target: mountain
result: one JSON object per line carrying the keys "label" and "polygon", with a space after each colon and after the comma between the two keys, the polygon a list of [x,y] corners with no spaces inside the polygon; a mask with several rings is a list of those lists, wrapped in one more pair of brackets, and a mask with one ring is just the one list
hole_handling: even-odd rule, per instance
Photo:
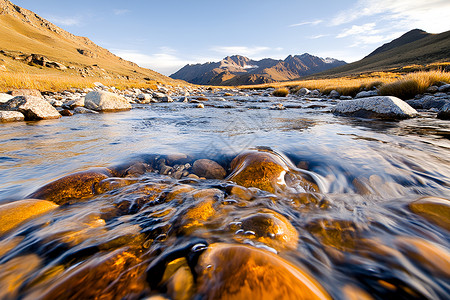
{"label": "mountain", "polygon": [[284,60],[276,60],[268,58],[260,60],[252,60],[246,57],[237,55],[232,56],[228,56],[218,62],[212,62],[201,64],[188,64],[169,77],[176,79],[181,79],[194,84],[213,85],[239,85],[269,83],[271,82],[291,80],[304,76],[309,75],[346,64],[345,62],[330,58],[322,58],[305,53],[301,55],[289,56]]}
{"label": "mountain", "polygon": [[318,77],[327,76],[345,76],[371,72],[384,71],[390,71],[413,65],[423,65],[442,62],[450,62],[450,30],[439,34],[432,34],[416,29],[406,33],[400,37],[378,48],[364,58],[358,61],[330,70],[325,71],[314,75]]}
{"label": "mountain", "polygon": [[113,54],[107,50],[97,45],[87,38],[74,35],[62,29],[29,10],[20,7],[7,0],[0,0],[0,66],[3,70],[15,72],[26,72],[32,74],[48,74],[75,75],[85,77],[91,77],[151,80],[162,82],[173,82],[175,81],[154,71],[140,67]]}
{"label": "mountain", "polygon": [[380,53],[385,52],[390,50],[421,39],[430,36],[431,34],[419,29],[414,29],[404,34],[398,38],[388,43],[387,43],[376,49],[368,55],[365,57],[369,57]]}

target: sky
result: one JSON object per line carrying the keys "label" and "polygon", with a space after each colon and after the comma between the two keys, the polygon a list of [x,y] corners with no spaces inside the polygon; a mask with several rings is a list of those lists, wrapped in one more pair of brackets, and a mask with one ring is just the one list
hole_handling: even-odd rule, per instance
{"label": "sky", "polygon": [[381,45],[398,37],[410,30],[418,28],[431,33],[439,33],[450,30],[450,0],[347,0],[331,1],[315,0],[311,1],[279,0],[235,0],[225,1],[203,0],[133,0],[123,1],[111,0],[107,1],[99,0],[12,0],[13,3],[34,12],[62,28],[76,35],[87,37],[97,44],[123,58],[166,75],[170,75],[187,64],[202,63],[220,60],[229,55],[242,55],[256,60],[264,58],[283,59],[290,55],[307,53],[322,57],[330,57],[351,62],[359,60]]}

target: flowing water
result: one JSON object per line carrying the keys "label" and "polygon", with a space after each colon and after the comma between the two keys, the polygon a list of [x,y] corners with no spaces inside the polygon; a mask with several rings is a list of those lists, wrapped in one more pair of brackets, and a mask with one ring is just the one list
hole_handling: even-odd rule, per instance
{"label": "flowing water", "polygon": [[[269,258],[278,259],[305,274],[330,297],[337,299],[358,299],[354,297],[409,299],[446,299],[450,292],[450,247],[448,203],[450,196],[450,123],[425,112],[418,118],[400,121],[384,121],[334,116],[329,112],[334,102],[321,99],[278,98],[258,96],[227,97],[226,102],[210,95],[202,110],[189,103],[165,103],[137,106],[132,111],[93,115],[79,115],[46,121],[0,124],[0,202],[6,203],[27,198],[45,184],[72,173],[106,167],[113,171],[103,181],[94,183],[92,195],[61,202],[58,208],[23,223],[3,234],[0,244],[0,298],[5,299],[143,299],[156,294],[175,299],[232,298],[245,295],[246,288],[260,296],[275,298],[275,290],[237,281],[232,274],[240,268],[249,279],[255,268],[245,269],[245,262],[233,272],[224,268],[245,256],[246,249],[258,249]],[[261,182],[272,170],[261,168],[240,175],[231,161],[241,153],[261,153],[274,162],[277,181],[271,181],[268,187]],[[189,174],[196,159],[208,159],[218,162],[226,171],[227,179],[200,179],[173,175],[180,166]],[[273,282],[289,282],[271,271],[272,263],[262,264],[263,274],[256,281],[263,285]],[[248,245],[238,251],[213,257],[216,265],[209,263],[206,250],[237,245]],[[289,287],[283,297],[298,298],[291,290],[302,289],[296,285]],[[281,102],[285,110],[271,109]],[[215,276],[206,275],[213,267]],[[167,167],[174,172],[165,172],[160,168]]]}

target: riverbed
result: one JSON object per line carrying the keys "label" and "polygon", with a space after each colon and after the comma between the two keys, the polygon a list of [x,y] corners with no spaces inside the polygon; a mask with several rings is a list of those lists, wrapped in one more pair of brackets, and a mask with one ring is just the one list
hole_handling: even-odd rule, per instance
{"label": "riverbed", "polygon": [[[83,199],[62,204],[57,210],[24,223],[4,236],[2,243],[7,249],[0,260],[0,280],[4,298],[86,298],[102,295],[106,298],[142,299],[155,294],[177,299],[218,297],[211,290],[218,289],[224,295],[234,295],[229,289],[220,289],[233,279],[224,270],[220,280],[209,285],[201,268],[207,249],[227,245],[243,245],[280,258],[311,277],[313,282],[323,290],[323,294],[336,299],[350,299],[352,294],[380,299],[445,299],[450,292],[448,264],[450,239],[447,229],[439,221],[416,212],[412,203],[426,199],[450,200],[450,122],[436,119],[433,112],[420,112],[420,117],[398,121],[387,121],[336,116],[330,112],[336,102],[331,99],[290,97],[282,98],[260,95],[217,97],[211,93],[201,109],[194,103],[154,103],[150,105],[136,105],[128,112],[77,115],[56,120],[0,124],[0,201],[4,203],[24,199],[44,185],[69,174],[104,167],[112,169],[137,162],[150,166],[127,183]],[[283,163],[284,181],[273,188],[232,183],[232,160],[247,151],[266,153]],[[162,158],[170,166],[170,155],[183,158],[182,164],[188,169],[199,159],[207,159],[219,163],[227,173],[227,179],[176,178],[155,168]],[[256,213],[289,223],[285,229],[293,227],[292,239],[263,233],[243,225]],[[306,175],[316,188],[305,188],[299,178]],[[247,196],[232,192],[232,186],[242,186]],[[202,248],[195,260],[190,260],[193,247]],[[145,200],[135,196],[137,190],[146,188]],[[209,202],[207,211],[187,215]],[[176,196],[168,197],[181,187],[187,189]],[[234,260],[232,256],[218,262],[226,264]],[[176,284],[184,284],[186,292],[182,294]],[[22,265],[28,260],[36,263],[26,268]],[[116,261],[126,262],[118,270]],[[241,283],[234,283],[238,291]],[[115,281],[105,273],[113,274]]]}

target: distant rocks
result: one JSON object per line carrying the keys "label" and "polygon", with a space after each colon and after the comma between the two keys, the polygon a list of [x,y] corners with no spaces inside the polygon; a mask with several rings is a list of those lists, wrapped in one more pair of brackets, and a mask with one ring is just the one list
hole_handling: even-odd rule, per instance
{"label": "distant rocks", "polygon": [[110,92],[100,91],[92,91],[87,94],[85,98],[85,107],[97,111],[111,111],[128,110],[132,108],[131,104],[123,97]]}
{"label": "distant rocks", "polygon": [[0,110],[9,111],[17,111],[21,113],[25,116],[25,120],[35,120],[54,119],[62,117],[57,110],[44,99],[42,98],[31,96],[17,96],[10,100],[0,106]]}
{"label": "distant rocks", "polygon": [[396,97],[390,96],[379,96],[375,97],[371,97],[359,99],[342,101],[335,106],[332,113],[343,115],[367,118],[392,119],[404,119],[413,117],[417,115],[417,111],[402,100]]}
{"label": "distant rocks", "polygon": [[358,93],[355,97],[355,99],[369,97],[377,96],[378,95],[378,91],[376,90],[373,90],[369,91],[362,91]]}

